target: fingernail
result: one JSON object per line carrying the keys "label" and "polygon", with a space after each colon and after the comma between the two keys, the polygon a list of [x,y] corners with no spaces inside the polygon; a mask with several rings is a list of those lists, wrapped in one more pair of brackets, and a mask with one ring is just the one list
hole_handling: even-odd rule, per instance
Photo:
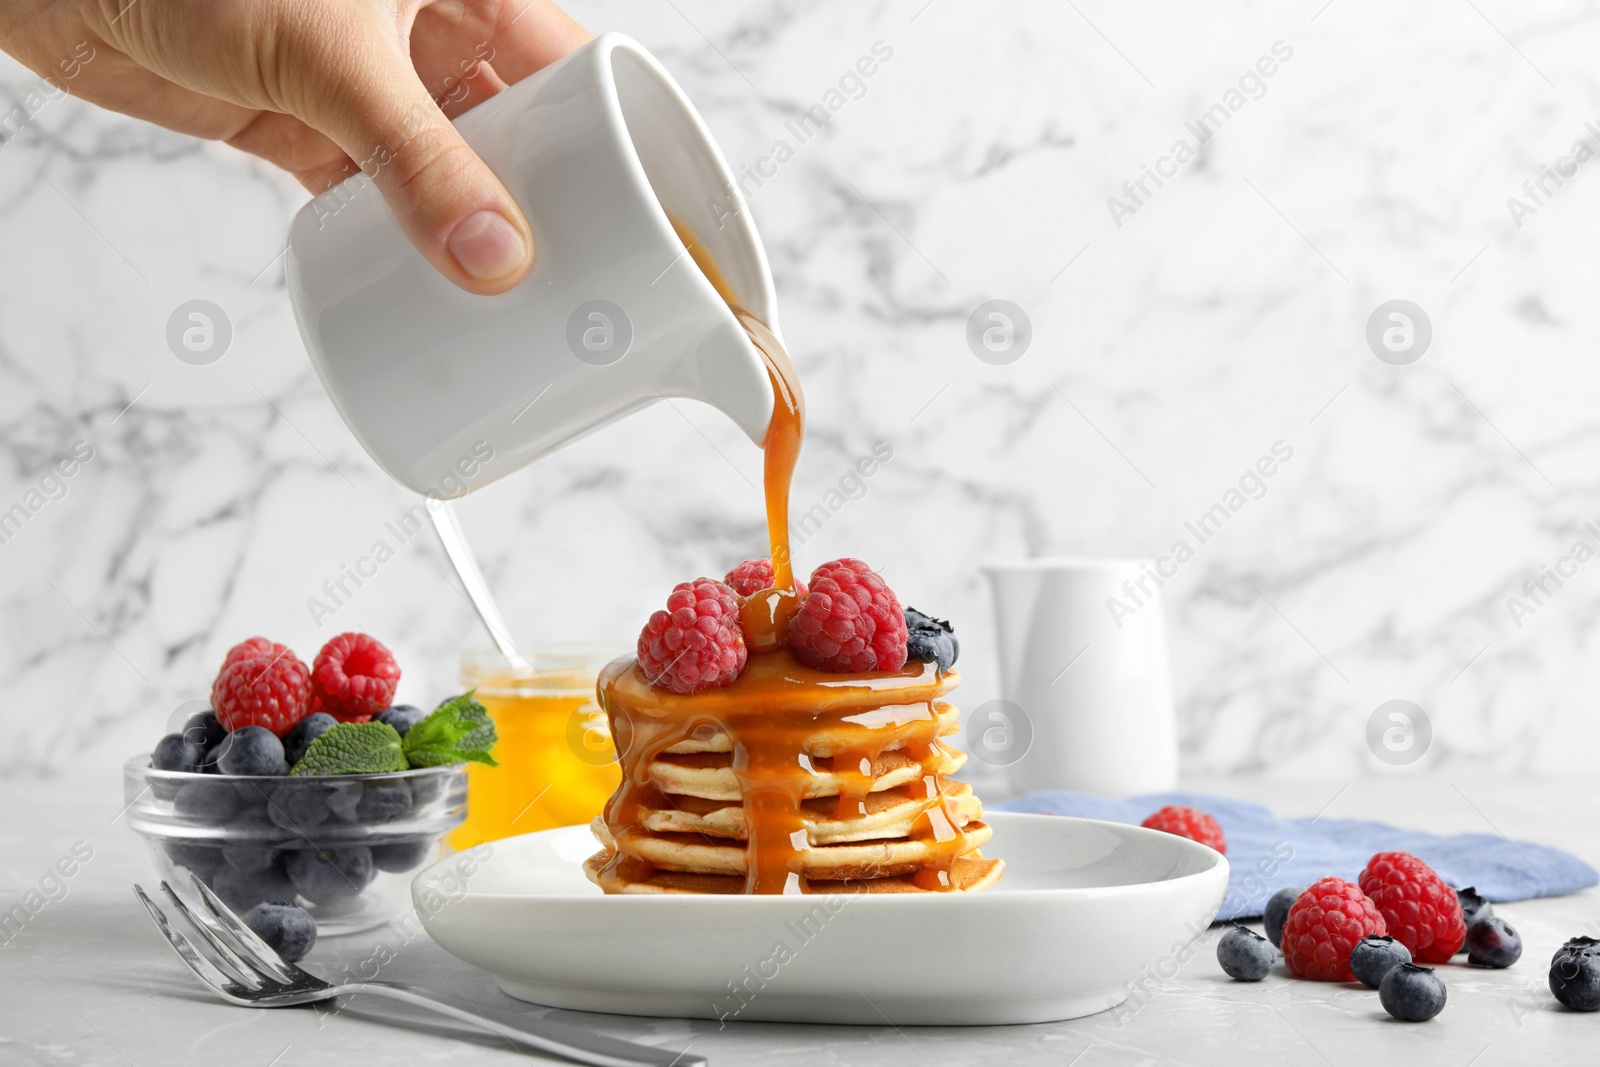
{"label": "fingernail", "polygon": [[457,224],[447,240],[447,247],[459,265],[467,274],[480,281],[492,281],[513,273],[524,264],[528,256],[527,246],[521,233],[501,214],[491,211],[479,211],[467,217]]}

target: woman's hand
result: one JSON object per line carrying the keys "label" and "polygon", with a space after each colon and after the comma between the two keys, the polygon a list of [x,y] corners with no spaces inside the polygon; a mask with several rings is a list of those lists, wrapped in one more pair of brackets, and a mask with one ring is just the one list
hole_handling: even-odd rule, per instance
{"label": "woman's hand", "polygon": [[584,44],[589,35],[549,0],[5,0],[0,5],[0,46],[56,86],[93,103],[196,136],[225,141],[287,169],[315,194],[362,169],[375,181],[411,240],[442,274],[469,291],[493,295],[513,287],[529,270],[534,252],[529,224],[506,189],[456,132],[448,119]]}

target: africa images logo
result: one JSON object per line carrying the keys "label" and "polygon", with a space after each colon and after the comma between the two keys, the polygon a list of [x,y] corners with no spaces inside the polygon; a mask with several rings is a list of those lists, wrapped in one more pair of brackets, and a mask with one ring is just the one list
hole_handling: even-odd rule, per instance
{"label": "africa images logo", "polygon": [[1195,558],[1199,550],[1219,534],[1227,523],[1250,503],[1262,499],[1269,491],[1270,480],[1295,455],[1293,446],[1280,439],[1272,444],[1268,453],[1258,457],[1254,464],[1243,471],[1234,485],[1225,490],[1220,498],[1194,519],[1184,523],[1184,535],[1174,541],[1168,551],[1154,560],[1154,564],[1142,563],[1139,578],[1125,580],[1122,589],[1123,596],[1107,597],[1106,609],[1119,630],[1125,618],[1132,616],[1155,599],[1156,591],[1176,575],[1181,567]]}
{"label": "africa images logo", "polygon": [[1267,80],[1294,56],[1294,49],[1282,39],[1271,44],[1270,53],[1261,56],[1239,76],[1236,87],[1226,89],[1219,100],[1193,120],[1185,123],[1185,130],[1193,136],[1194,144],[1184,137],[1175,140],[1167,153],[1156,160],[1154,166],[1142,163],[1140,175],[1124,182],[1121,188],[1126,200],[1113,196],[1107,199],[1107,208],[1114,225],[1120,230],[1125,220],[1147,204],[1168,179],[1176,177],[1180,169],[1194,160],[1202,149],[1221,129],[1224,124],[1253,100],[1260,100],[1268,91]]}

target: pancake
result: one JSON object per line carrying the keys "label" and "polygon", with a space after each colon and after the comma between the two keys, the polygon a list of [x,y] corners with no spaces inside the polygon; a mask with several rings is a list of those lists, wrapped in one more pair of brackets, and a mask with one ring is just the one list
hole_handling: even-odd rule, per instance
{"label": "pancake", "polygon": [[631,656],[606,665],[597,688],[621,761],[622,782],[593,828],[602,850],[585,862],[586,875],[608,893],[776,894],[794,892],[802,881],[809,893],[981,891],[997,880],[1003,865],[979,850],[993,836],[970,785],[947,781],[967,760],[952,743],[959,729],[957,708],[943,699],[960,679],[930,663],[913,662],[893,671],[850,673],[821,672],[798,662],[787,648],[750,657],[743,671],[729,684],[682,695],[650,685]]}
{"label": "pancake", "polygon": [[[906,727],[927,722],[931,715],[937,719],[936,737],[950,736],[959,732],[958,709],[948,702],[938,700],[911,704],[887,704],[852,714],[841,720],[819,722],[806,736],[804,751],[811,757],[833,757],[855,745],[874,742],[885,751],[905,747],[910,732]],[[708,722],[701,725],[690,738],[666,748],[665,754],[733,753],[733,740],[726,730]]]}
{"label": "pancake", "polygon": [[763,716],[781,717],[804,716],[811,720],[812,731],[827,721],[853,718],[888,705],[911,706],[937,701],[960,684],[958,671],[940,672],[935,664],[908,662],[901,670],[851,675],[816,670],[797,662],[786,648],[770,653],[751,655],[743,672],[731,683],[685,695],[652,686],[631,656],[617,659],[603,669],[596,685],[601,705],[608,714],[639,715],[677,721],[699,716],[712,723],[758,706]]}
{"label": "pancake", "polygon": [[[943,841],[928,837],[904,837],[896,839],[849,842],[806,848],[796,852],[790,869],[809,878],[842,880],[893,877],[914,873],[934,864],[945,849]],[[744,876],[747,872],[747,854],[745,846],[691,834],[660,834],[637,831],[626,835],[625,852],[660,869],[680,872]],[[991,827],[980,821],[970,821],[962,827],[961,856],[977,851],[992,835]],[[608,853],[618,847],[601,820],[596,820],[594,832]],[[948,841],[952,835],[941,816],[936,821],[943,829],[941,836]]]}
{"label": "pancake", "polygon": [[[870,793],[911,784],[929,775],[942,778],[957,772],[966,762],[965,753],[940,744],[926,763],[920,762],[902,749],[886,751],[868,760],[865,769],[836,766],[837,759],[815,758],[809,760],[811,771],[804,778],[802,798],[837,797],[843,792]],[[662,793],[687,795],[712,800],[737,801],[742,797],[741,785],[733,767],[733,756],[721,753],[695,753],[678,755],[664,755],[649,763],[648,778]]]}
{"label": "pancake", "polygon": [[[861,894],[944,892],[980,892],[990,887],[999,879],[1004,867],[1003,861],[974,853],[957,860],[950,871],[952,886],[948,889],[931,890],[920,886],[913,875],[848,881],[811,880],[804,891],[811,895],[829,894],[852,895]],[[658,870],[641,880],[624,881],[618,891],[627,894],[702,894],[739,895],[745,892],[745,879],[737,876],[698,874]],[[607,860],[607,854],[601,851],[584,863],[584,870],[590,880],[599,884],[599,872]]]}
{"label": "pancake", "polygon": [[[837,798],[817,798],[802,802],[801,815],[811,846],[857,841],[904,837],[910,834],[919,815],[938,800],[934,798],[912,798],[900,790],[874,792],[848,806],[854,809],[841,815]],[[747,825],[742,804],[689,796],[659,795],[644,800],[638,825],[653,833],[687,833],[742,841],[747,839]],[[967,783],[950,781],[941,786],[947,810],[957,826],[982,817],[982,805]]]}

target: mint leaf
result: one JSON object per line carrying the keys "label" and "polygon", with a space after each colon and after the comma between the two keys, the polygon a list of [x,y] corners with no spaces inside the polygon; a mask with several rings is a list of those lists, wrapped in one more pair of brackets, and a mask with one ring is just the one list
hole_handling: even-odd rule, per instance
{"label": "mint leaf", "polygon": [[483,705],[474,698],[474,690],[446,701],[407,731],[403,742],[404,754],[411,767],[430,767],[469,761],[481,762],[491,766],[498,765],[490,753],[498,739],[495,726]]}
{"label": "mint leaf", "polygon": [[338,723],[312,741],[305,754],[289,771],[292,776],[367,774],[402,771],[408,769],[400,735],[392,726],[381,722]]}

